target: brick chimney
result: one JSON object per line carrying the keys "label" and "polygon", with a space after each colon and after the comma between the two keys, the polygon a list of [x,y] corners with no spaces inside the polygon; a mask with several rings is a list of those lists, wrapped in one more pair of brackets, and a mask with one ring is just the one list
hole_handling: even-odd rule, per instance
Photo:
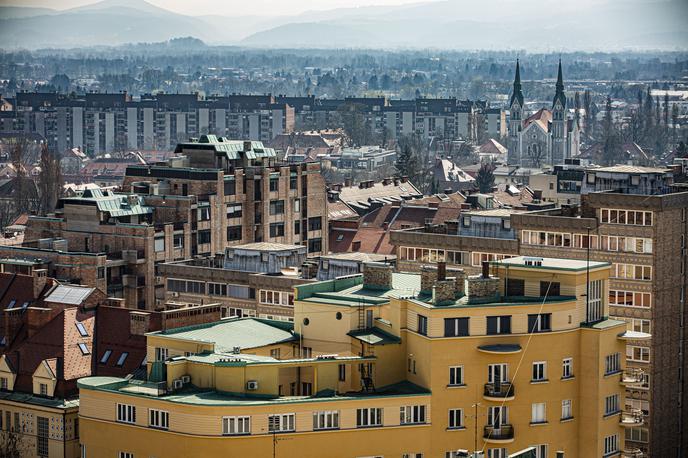
{"label": "brick chimney", "polygon": [[392,289],[392,278],[393,266],[389,264],[377,262],[366,262],[363,266],[364,287],[372,289],[387,290]]}
{"label": "brick chimney", "polygon": [[47,269],[34,269],[32,273],[33,281],[33,298],[38,299],[41,293],[44,289],[46,285],[47,281]]}
{"label": "brick chimney", "polygon": [[496,277],[491,277],[489,274],[489,262],[483,262],[482,267],[482,274],[480,275],[469,276],[466,281],[466,293],[469,303],[474,303],[487,302],[495,300],[498,298],[498,291],[499,279]]}
{"label": "brick chimney", "polygon": [[29,307],[25,310],[28,335],[29,338],[36,334],[43,327],[62,311],[62,308],[57,308]]}

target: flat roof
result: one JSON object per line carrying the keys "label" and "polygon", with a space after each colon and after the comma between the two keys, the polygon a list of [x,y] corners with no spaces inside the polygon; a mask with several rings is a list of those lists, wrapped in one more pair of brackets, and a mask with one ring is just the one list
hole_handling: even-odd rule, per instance
{"label": "flat roof", "polygon": [[[423,396],[430,395],[431,391],[406,381],[382,387],[378,387],[372,392],[359,391],[336,394],[331,390],[324,390],[312,396],[285,396],[253,395],[249,393],[229,393],[189,386],[173,393],[159,396],[154,395],[156,389],[147,389],[145,384],[133,384],[124,378],[110,377],[86,377],[78,380],[78,388],[83,389],[89,389],[110,392],[116,392],[134,396],[140,396],[175,403],[209,407],[287,404],[309,402],[326,402],[398,396]],[[148,388],[155,388],[151,383]]]}
{"label": "flat roof", "polygon": [[294,250],[305,249],[306,247],[302,245],[285,244],[269,242],[255,242],[239,245],[233,245],[226,247],[229,249],[251,250],[258,251],[271,251]]}
{"label": "flat roof", "polygon": [[670,169],[663,168],[647,167],[628,165],[618,165],[614,166],[593,168],[586,169],[587,172],[596,172],[619,173],[647,174],[662,174],[666,173],[670,171]]}
{"label": "flat roof", "polygon": [[[579,260],[554,258],[546,258],[527,256],[519,256],[515,257],[491,262],[492,264],[499,265],[517,266],[529,268],[534,268],[579,271],[586,270],[589,264],[589,269],[594,269],[607,267],[612,264],[608,262],[594,261]],[[527,262],[538,263],[542,264],[527,264]]]}
{"label": "flat roof", "polygon": [[165,331],[157,331],[146,335],[157,336],[215,344],[215,352],[220,353],[225,352],[230,354],[235,348],[248,349],[297,340],[298,336],[293,332],[293,323],[287,322],[250,318],[233,318],[205,324],[177,328]]}

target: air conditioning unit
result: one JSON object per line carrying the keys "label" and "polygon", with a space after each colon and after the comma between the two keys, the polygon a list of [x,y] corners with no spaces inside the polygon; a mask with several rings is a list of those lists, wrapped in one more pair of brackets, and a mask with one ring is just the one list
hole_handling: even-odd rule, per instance
{"label": "air conditioning unit", "polygon": [[247,390],[252,391],[254,391],[258,389],[258,381],[252,380],[250,381],[248,381],[246,385]]}
{"label": "air conditioning unit", "polygon": [[189,375],[185,375],[180,378],[183,384],[187,384],[190,383],[191,379],[191,378]]}
{"label": "air conditioning unit", "polygon": [[176,389],[181,389],[183,386],[183,382],[181,379],[177,379],[173,381],[173,388]]}

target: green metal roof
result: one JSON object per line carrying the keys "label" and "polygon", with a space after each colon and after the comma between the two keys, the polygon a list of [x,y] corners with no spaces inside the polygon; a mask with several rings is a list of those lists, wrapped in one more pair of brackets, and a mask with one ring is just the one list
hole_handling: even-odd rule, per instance
{"label": "green metal roof", "polygon": [[237,319],[228,319],[217,322],[200,325],[178,328],[170,330],[151,333],[149,335],[182,339],[215,344],[215,353],[232,352],[234,348],[247,349],[297,340],[298,336],[293,331],[293,323],[249,318],[239,318]]}
{"label": "green metal roof", "polygon": [[[94,202],[100,211],[106,212],[115,217],[133,215],[148,214],[152,213],[152,208],[143,204],[143,199],[136,195],[120,194],[116,194],[109,192],[104,193],[99,189],[86,189],[81,196],[71,197],[62,199],[65,202],[69,202],[78,204],[82,202]],[[129,201],[130,195],[136,198],[135,202],[131,203]]]}
{"label": "green metal roof", "polygon": [[0,400],[9,401],[59,409],[79,408],[79,399],[71,399],[67,400],[58,398],[49,398],[37,396],[32,394],[17,392],[0,392]]}
{"label": "green metal roof", "polygon": [[402,342],[401,341],[400,337],[394,335],[374,327],[361,330],[351,331],[347,334],[367,344],[376,345],[394,344]]}

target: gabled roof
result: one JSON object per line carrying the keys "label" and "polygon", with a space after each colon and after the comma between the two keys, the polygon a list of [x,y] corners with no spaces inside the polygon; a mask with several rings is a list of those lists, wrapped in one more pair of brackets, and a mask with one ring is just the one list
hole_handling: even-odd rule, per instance
{"label": "gabled roof", "polygon": [[531,123],[537,123],[545,132],[549,132],[549,124],[552,120],[552,113],[549,109],[542,108],[527,118],[524,122],[524,131]]}

